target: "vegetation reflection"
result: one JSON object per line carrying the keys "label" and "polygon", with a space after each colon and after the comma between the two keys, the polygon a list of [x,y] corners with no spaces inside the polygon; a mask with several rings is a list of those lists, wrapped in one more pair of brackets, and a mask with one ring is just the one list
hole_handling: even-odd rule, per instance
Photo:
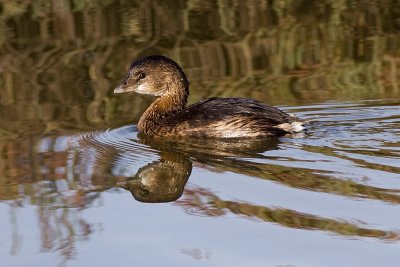
{"label": "vegetation reflection", "polygon": [[265,1],[230,2],[226,1],[177,1],[172,8],[163,1],[41,1],[3,2],[0,20],[3,29],[0,33],[0,81],[3,88],[0,93],[0,136],[11,138],[17,134],[44,134],[54,131],[65,131],[103,128],[120,125],[137,120],[144,108],[143,98],[130,96],[117,97],[111,95],[112,88],[121,78],[131,61],[140,56],[152,54],[167,55],[180,63],[188,75],[192,87],[191,102],[210,96],[243,96],[255,98],[273,104],[281,103],[290,104],[316,102],[338,98],[353,99],[400,92],[398,72],[400,43],[396,18],[397,4],[378,1]]}

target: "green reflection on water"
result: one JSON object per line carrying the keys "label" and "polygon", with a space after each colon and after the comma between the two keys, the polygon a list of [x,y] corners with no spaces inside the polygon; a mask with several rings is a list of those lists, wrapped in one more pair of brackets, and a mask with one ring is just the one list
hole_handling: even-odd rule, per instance
{"label": "green reflection on water", "polygon": [[151,54],[163,54],[173,58],[182,64],[191,82],[191,101],[210,96],[246,96],[274,104],[314,103],[330,99],[353,99],[374,98],[383,94],[398,93],[398,70],[399,42],[398,4],[379,1],[271,1],[267,2],[251,1],[232,3],[221,1],[197,1],[177,2],[173,7],[163,1],[25,1],[16,3],[6,0],[2,5],[0,20],[3,30],[0,36],[1,89],[1,136],[9,136],[16,133],[40,134],[54,130],[93,129],[136,121],[145,105],[142,98],[133,95],[118,97],[112,96],[111,89],[122,77],[131,61],[140,56]]}

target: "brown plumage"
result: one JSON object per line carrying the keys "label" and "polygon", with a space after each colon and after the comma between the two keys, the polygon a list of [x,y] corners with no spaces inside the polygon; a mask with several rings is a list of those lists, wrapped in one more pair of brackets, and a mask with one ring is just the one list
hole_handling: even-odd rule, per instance
{"label": "brown plumage", "polygon": [[138,130],[149,136],[172,136],[177,137],[181,136],[196,137],[226,138],[247,137],[262,137],[277,136],[300,131],[304,128],[301,120],[276,108],[251,99],[237,98],[210,98],[186,107],[187,99],[189,92],[189,84],[184,73],[178,64],[168,58],[161,56],[150,56],[135,62],[130,66],[127,77],[113,92],[118,93],[131,91],[158,96],[158,97],[143,114],[138,124]]}

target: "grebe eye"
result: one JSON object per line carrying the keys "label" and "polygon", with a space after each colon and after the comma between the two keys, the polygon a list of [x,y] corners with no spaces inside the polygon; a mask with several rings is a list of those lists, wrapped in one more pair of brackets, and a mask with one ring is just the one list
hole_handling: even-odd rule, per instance
{"label": "grebe eye", "polygon": [[145,195],[148,195],[150,193],[148,189],[142,189],[142,193]]}
{"label": "grebe eye", "polygon": [[146,76],[146,74],[142,72],[142,73],[139,74],[139,79],[144,79]]}

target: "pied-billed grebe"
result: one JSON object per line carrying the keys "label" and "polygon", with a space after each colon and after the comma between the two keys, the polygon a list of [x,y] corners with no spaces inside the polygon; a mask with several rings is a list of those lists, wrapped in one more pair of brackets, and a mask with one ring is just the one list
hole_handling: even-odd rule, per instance
{"label": "pied-billed grebe", "polygon": [[152,95],[158,97],[144,113],[139,120],[138,129],[147,136],[161,136],[178,137],[182,136],[195,137],[229,138],[244,137],[262,137],[277,136],[302,131],[304,122],[276,108],[251,99],[237,98],[210,98],[186,107],[189,90],[189,83],[181,67],[175,61],[163,56],[149,56],[134,62],[129,68],[127,77],[113,92],[120,93],[133,91],[138,93]]}

